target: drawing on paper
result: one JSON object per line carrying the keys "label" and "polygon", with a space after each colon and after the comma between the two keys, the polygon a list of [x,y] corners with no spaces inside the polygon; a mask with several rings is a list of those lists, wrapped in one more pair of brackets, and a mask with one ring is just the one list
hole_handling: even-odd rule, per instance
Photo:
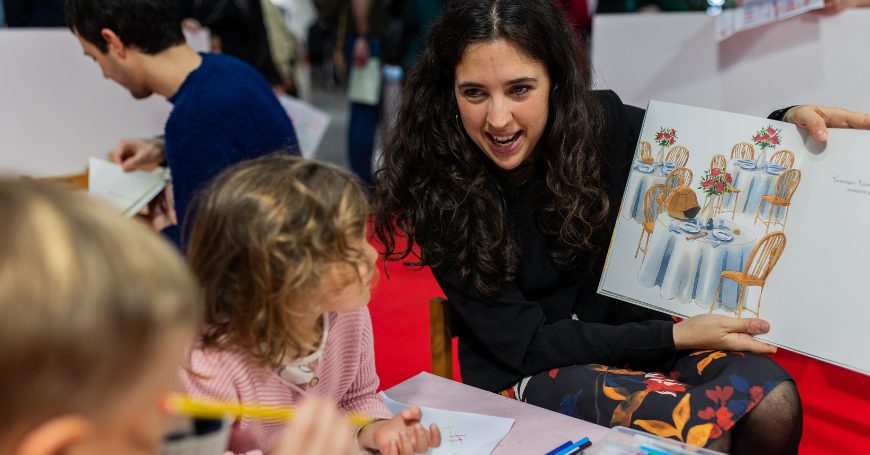
{"label": "drawing on paper", "polygon": [[464,438],[468,435],[464,434],[455,433],[452,426],[447,426],[446,429],[448,433],[448,438],[452,448],[458,445],[462,445]]}

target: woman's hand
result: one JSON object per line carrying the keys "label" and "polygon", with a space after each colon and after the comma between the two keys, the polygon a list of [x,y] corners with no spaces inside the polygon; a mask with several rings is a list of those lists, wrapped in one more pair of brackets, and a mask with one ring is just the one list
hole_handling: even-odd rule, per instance
{"label": "woman's hand", "polygon": [[423,414],[418,406],[411,406],[390,419],[373,422],[365,426],[359,434],[359,444],[363,447],[376,449],[385,455],[409,455],[417,453],[426,453],[428,449],[440,446],[441,439],[440,430],[435,424],[430,425],[428,432],[420,423]]}
{"label": "woman's hand", "polygon": [[677,350],[708,349],[735,351],[747,351],[760,354],[772,354],[776,352],[775,347],[753,338],[753,336],[767,333],[771,326],[766,320],[751,318],[742,319],[719,315],[704,314],[692,317],[674,325],[673,330],[674,343]]}
{"label": "woman's hand", "polygon": [[788,110],[784,116],[783,120],[807,129],[819,143],[827,140],[827,127],[841,128],[870,129],[870,115],[848,111],[844,109],[814,105],[799,105]]}

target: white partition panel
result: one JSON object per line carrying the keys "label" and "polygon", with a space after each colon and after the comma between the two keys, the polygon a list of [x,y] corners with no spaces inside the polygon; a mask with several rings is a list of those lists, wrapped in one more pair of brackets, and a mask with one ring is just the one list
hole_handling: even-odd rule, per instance
{"label": "white partition panel", "polygon": [[596,87],[613,89],[626,103],[644,107],[650,99],[672,102],[754,115],[764,115],[780,107],[804,103],[827,104],[870,113],[870,61],[867,57],[870,44],[870,8],[849,10],[832,16],[811,13],[737,34],[721,43],[716,43],[713,18],[701,13],[623,14],[596,15],[592,45]]}
{"label": "white partition panel", "polygon": [[97,64],[84,56],[77,40],[67,29],[0,29],[0,173],[39,176],[57,175],[84,171],[91,156],[105,156],[123,137],[146,137],[160,134],[172,105],[157,94],[146,100],[136,100],[123,88],[114,82],[104,79]]}

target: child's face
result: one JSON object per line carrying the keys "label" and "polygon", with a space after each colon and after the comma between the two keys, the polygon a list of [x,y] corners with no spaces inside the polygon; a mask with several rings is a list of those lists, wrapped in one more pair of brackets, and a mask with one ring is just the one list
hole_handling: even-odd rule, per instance
{"label": "child's face", "polygon": [[160,402],[168,392],[184,391],[177,374],[182,362],[185,350],[193,337],[193,328],[177,328],[168,332],[155,348],[151,355],[143,358],[142,362],[148,362],[148,366],[142,369],[142,374],[131,387],[121,392],[113,403],[101,403],[109,408],[93,420],[93,431],[86,440],[68,453],[75,454],[155,454],[160,452],[160,447],[171,420],[160,408]]}
{"label": "child's face", "polygon": [[375,265],[378,256],[376,251],[362,235],[357,241],[351,243],[352,247],[363,251],[365,259],[357,265],[357,272],[362,279],[358,279],[356,274],[344,264],[333,268],[324,277],[322,288],[324,292],[322,307],[324,312],[345,310],[362,307],[369,303],[371,296],[371,288],[374,283],[377,273]]}

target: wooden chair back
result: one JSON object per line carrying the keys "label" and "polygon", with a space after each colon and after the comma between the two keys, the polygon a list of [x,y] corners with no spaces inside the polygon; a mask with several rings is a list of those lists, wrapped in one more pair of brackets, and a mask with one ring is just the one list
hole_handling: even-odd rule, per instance
{"label": "wooden chair back", "polygon": [[752,251],[744,269],[744,274],[754,279],[765,281],[767,277],[783,253],[787,241],[784,233],[780,231],[776,231],[768,234],[761,238]]}
{"label": "wooden chair back", "polygon": [[674,146],[668,150],[665,160],[672,163],[676,164],[676,168],[685,167],[687,162],[689,158],[689,151],[687,147],[683,146]]}
{"label": "wooden chair back", "polygon": [[724,171],[726,170],[727,164],[726,157],[722,154],[715,154],[711,160],[710,169],[714,169],[715,168]]}
{"label": "wooden chair back", "polygon": [[651,144],[647,141],[641,141],[640,144],[638,154],[638,159],[644,161],[644,159],[650,160],[652,159],[651,148]]}
{"label": "wooden chair back", "polygon": [[801,172],[797,169],[789,169],[777,177],[776,182],[775,196],[779,201],[790,202],[790,200],[797,188],[801,179]]}
{"label": "wooden chair back", "polygon": [[435,297],[429,300],[431,356],[432,358],[432,374],[453,380],[452,362],[453,358],[452,340],[454,336],[453,329],[451,308],[448,301],[442,297]]}
{"label": "wooden chair back", "polygon": [[664,210],[666,187],[663,183],[650,186],[645,195],[644,204],[644,218],[646,223],[654,222],[659,214]]}
{"label": "wooden chair back", "polygon": [[666,191],[666,198],[677,186],[690,186],[693,177],[693,173],[690,169],[683,167],[679,167],[672,170],[667,176],[665,181]]}
{"label": "wooden chair back", "polygon": [[794,154],[791,150],[784,149],[775,153],[770,157],[769,161],[771,164],[775,164],[790,169],[793,167],[794,159]]}
{"label": "wooden chair back", "polygon": [[741,142],[734,145],[732,149],[731,155],[731,159],[754,159],[754,147],[752,143],[746,142]]}

